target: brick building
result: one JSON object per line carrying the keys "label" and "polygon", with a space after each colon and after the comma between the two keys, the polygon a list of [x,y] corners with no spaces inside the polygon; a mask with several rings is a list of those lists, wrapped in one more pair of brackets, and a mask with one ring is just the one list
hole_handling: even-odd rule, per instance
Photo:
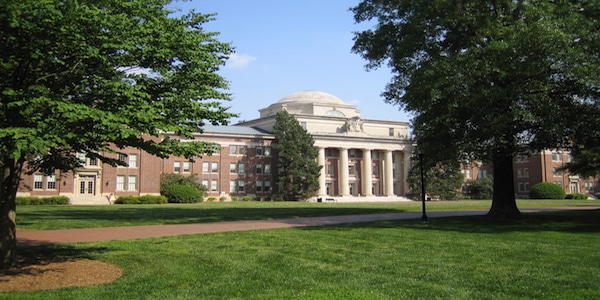
{"label": "brick building", "polygon": [[74,204],[92,203],[99,204],[108,203],[107,198],[111,193],[116,196],[129,195],[158,195],[160,191],[160,173],[196,174],[200,182],[207,187],[209,197],[218,197],[271,196],[276,190],[273,172],[276,165],[274,138],[272,131],[277,111],[286,110],[295,117],[299,122],[313,137],[319,154],[318,161],[323,167],[319,178],[320,186],[317,197],[334,198],[339,201],[358,201],[370,198],[401,200],[409,192],[406,180],[410,166],[410,156],[412,149],[412,141],[408,135],[408,122],[362,119],[357,108],[332,95],[317,91],[304,91],[289,95],[266,108],[260,109],[260,118],[231,126],[205,126],[203,134],[195,134],[195,139],[217,143],[221,149],[212,155],[195,158],[193,162],[177,157],[159,158],[133,148],[123,150],[127,155],[118,158],[128,163],[128,167],[113,167],[82,156],[84,167],[74,172],[49,176],[37,174],[23,176],[18,196],[42,196],[63,195],[69,197]]}
{"label": "brick building", "polygon": [[[595,197],[600,191],[600,178],[585,178],[570,174],[566,171],[558,171],[562,167],[572,158],[568,151],[546,150],[540,152],[527,155],[519,155],[513,159],[513,168],[514,186],[517,198],[528,198],[528,194],[531,187],[536,184],[542,182],[551,182],[560,185],[567,194],[581,193],[590,195]],[[486,177],[493,174],[493,167],[483,164],[473,164],[462,168],[465,176],[465,180],[471,180]]]}

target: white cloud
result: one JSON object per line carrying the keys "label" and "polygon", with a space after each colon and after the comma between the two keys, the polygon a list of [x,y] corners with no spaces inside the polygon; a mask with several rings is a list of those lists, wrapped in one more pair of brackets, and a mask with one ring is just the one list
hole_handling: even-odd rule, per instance
{"label": "white cloud", "polygon": [[229,58],[227,62],[227,66],[233,68],[243,68],[245,67],[257,58],[249,55],[233,53]]}

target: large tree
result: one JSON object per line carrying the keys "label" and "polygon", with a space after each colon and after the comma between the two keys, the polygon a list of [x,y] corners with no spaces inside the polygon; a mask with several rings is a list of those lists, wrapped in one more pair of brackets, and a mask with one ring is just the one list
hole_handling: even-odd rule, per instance
{"label": "large tree", "polygon": [[600,111],[598,100],[600,85],[600,6],[597,1],[471,0],[445,0],[423,1],[399,0],[365,0],[353,9],[357,22],[375,21],[375,27],[355,34],[353,50],[368,60],[367,68],[377,68],[386,62],[394,75],[383,94],[385,101],[397,104],[414,114],[413,125],[418,145],[430,162],[443,161],[453,158],[491,162],[494,168],[494,185],[492,206],[487,216],[499,218],[520,216],[514,193],[512,160],[515,154],[551,148],[571,147],[577,142],[574,133],[580,130],[585,122],[597,123],[595,119],[586,119]]}
{"label": "large tree", "polygon": [[273,130],[276,137],[276,148],[278,161],[276,175],[278,186],[278,194],[285,200],[305,200],[313,196],[319,188],[319,178],[321,166],[316,161],[318,153],[314,146],[314,139],[299,123],[294,116],[284,110],[277,113],[276,120]]}
{"label": "large tree", "polygon": [[231,45],[216,40],[216,33],[205,32],[202,27],[213,16],[192,12],[174,12],[168,9],[169,0],[134,0],[122,1],[100,0],[22,0],[18,1],[0,0],[0,169],[0,268],[10,267],[16,260],[16,213],[15,198],[22,172],[42,172],[50,174],[57,170],[73,170],[81,166],[77,155],[82,153],[112,165],[122,164],[117,158],[120,149],[131,146],[162,157],[173,154],[190,157],[215,150],[214,145],[200,141],[184,143],[164,135],[186,136],[201,129],[205,122],[224,125],[232,115],[220,102],[230,98],[224,91],[228,86],[227,81],[215,73],[232,51]]}

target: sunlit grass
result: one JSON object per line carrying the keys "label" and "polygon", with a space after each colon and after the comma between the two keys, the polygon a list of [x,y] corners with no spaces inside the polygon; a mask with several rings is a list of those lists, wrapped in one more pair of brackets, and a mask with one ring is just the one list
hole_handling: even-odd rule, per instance
{"label": "sunlit grass", "polygon": [[111,283],[89,287],[37,292],[1,293],[0,298],[13,299],[375,299],[600,299],[600,210],[550,212],[527,214],[522,220],[497,223],[476,217],[438,218],[424,225],[418,220],[391,221],[302,228],[266,230],[63,245],[27,248],[22,251],[51,251],[58,255],[98,259],[119,265],[124,269],[123,277]]}

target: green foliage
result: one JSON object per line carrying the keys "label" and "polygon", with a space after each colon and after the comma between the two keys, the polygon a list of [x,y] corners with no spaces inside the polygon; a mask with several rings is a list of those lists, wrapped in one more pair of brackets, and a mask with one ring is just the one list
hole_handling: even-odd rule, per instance
{"label": "green foliage", "polygon": [[121,196],[116,199],[115,204],[163,204],[168,203],[168,200],[166,196],[159,196],[146,195],[142,196]]}
{"label": "green foliage", "polygon": [[573,194],[567,194],[565,197],[565,199],[584,200],[588,199],[589,196],[585,194],[579,193],[575,193]]}
{"label": "green foliage", "polygon": [[[457,162],[439,163],[432,167],[427,166],[429,165],[425,161],[423,173],[424,171],[426,193],[432,196],[439,196],[441,200],[457,199],[459,194],[460,189],[463,183],[464,176],[460,171],[460,166]],[[409,186],[415,198],[420,200],[421,190],[420,163],[417,156],[412,156],[412,166],[409,171],[409,175],[407,179]]]}
{"label": "green foliage", "polygon": [[276,120],[273,130],[276,136],[277,154],[278,158],[277,171],[278,192],[279,196],[286,200],[290,200],[294,201],[307,199],[313,196],[319,188],[319,181],[320,169],[324,166],[319,166],[316,161],[318,153],[314,146],[314,140],[310,134],[303,128],[300,125],[293,115],[284,110],[277,113]]}
{"label": "green foliage", "polygon": [[431,161],[440,162],[460,158],[490,162],[495,166],[493,208],[500,215],[512,215],[518,211],[515,204],[513,183],[509,160],[517,153],[576,146],[600,152],[600,130],[595,122],[600,116],[600,59],[598,55],[600,51],[600,9],[595,1],[507,1],[473,0],[457,1],[363,0],[353,10],[357,22],[368,22],[375,27],[355,33],[353,51],[367,60],[369,70],[387,64],[394,74],[383,95],[386,102],[397,104],[414,115],[412,124],[419,148]]}
{"label": "green foliage", "polygon": [[485,178],[481,178],[473,180],[470,180],[466,182],[464,190],[464,194],[471,199],[491,199],[493,194],[493,180],[490,176]]}
{"label": "green foliage", "polygon": [[566,194],[561,186],[553,183],[547,182],[543,182],[536,184],[530,188],[529,195],[530,199],[565,199]]}
{"label": "green foliage", "polygon": [[[190,139],[180,139],[200,130],[204,124],[226,124],[233,115],[221,102],[229,100],[228,82],[216,73],[233,51],[231,45],[216,40],[218,32],[204,32],[204,24],[212,20],[214,16],[192,12],[173,13],[169,0],[151,0],[107,1],[101,0],[71,1],[22,0],[1,2],[0,13],[0,165],[5,176],[0,176],[0,221],[8,221],[1,225],[0,268],[15,262],[16,242],[13,218],[17,183],[25,165],[29,172],[40,171],[51,175],[54,170],[70,171],[80,167],[79,153],[111,165],[122,165],[116,153],[127,147],[138,148],[150,154],[162,157],[173,155],[192,159],[206,153],[213,153],[217,147],[214,143]],[[12,255],[6,261],[5,254]]]}
{"label": "green foliage", "polygon": [[17,197],[16,200],[16,204],[19,205],[65,205],[69,204],[69,199],[68,197],[60,196],[56,196],[52,197]]}
{"label": "green foliage", "polygon": [[169,187],[175,185],[183,185],[190,186],[203,193],[207,191],[207,187],[203,186],[198,180],[197,175],[188,175],[188,176],[180,174],[174,173],[163,173],[160,177],[160,194],[164,195]]}
{"label": "green foliage", "polygon": [[193,187],[186,185],[172,185],[167,188],[164,195],[168,198],[168,203],[193,203],[202,202],[203,198],[202,193]]}

